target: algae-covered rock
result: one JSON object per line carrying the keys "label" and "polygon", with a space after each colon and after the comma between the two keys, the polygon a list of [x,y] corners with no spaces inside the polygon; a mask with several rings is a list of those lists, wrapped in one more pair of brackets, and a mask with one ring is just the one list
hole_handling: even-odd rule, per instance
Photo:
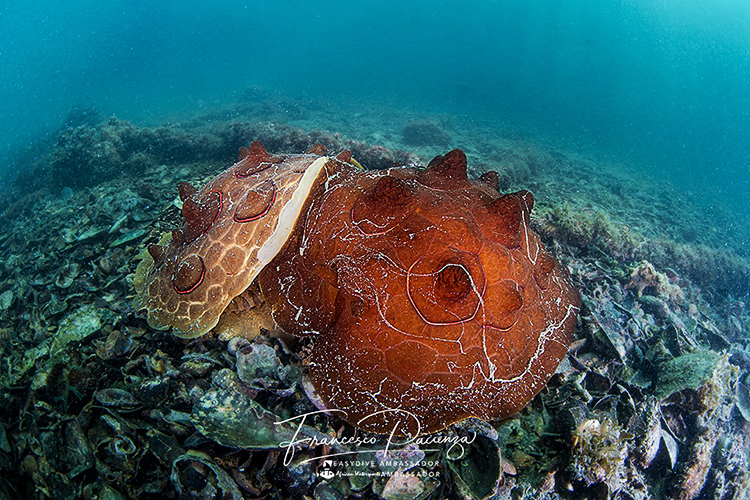
{"label": "algae-covered rock", "polygon": [[625,463],[629,453],[630,446],[629,442],[634,438],[618,424],[606,417],[586,419],[577,426],[572,436],[572,458],[569,469],[575,480],[581,481],[588,486],[601,483],[605,484],[610,492],[615,493],[626,487],[628,472]]}
{"label": "algae-covered rock", "polygon": [[54,336],[51,350],[51,354],[57,353],[69,343],[81,341],[99,330],[102,326],[102,319],[101,314],[93,304],[85,304],[65,317],[60,323]]}
{"label": "algae-covered rock", "polygon": [[283,442],[289,442],[294,436],[294,428],[290,425],[284,425],[276,424],[282,419],[264,409],[261,405],[237,391],[230,389],[209,390],[194,406],[190,419],[200,433],[207,437],[224,446],[249,449],[271,449],[281,447]]}
{"label": "algae-covered rock", "polygon": [[12,305],[14,300],[14,294],[12,290],[7,290],[0,295],[0,310],[5,310],[9,309]]}
{"label": "algae-covered rock", "polygon": [[705,350],[685,354],[659,364],[655,389],[655,396],[660,399],[665,399],[675,393],[687,389],[697,389],[710,379],[719,361],[720,356],[712,351]]}
{"label": "algae-covered rock", "polygon": [[427,120],[421,121],[410,121],[403,127],[402,134],[402,139],[404,143],[413,146],[447,146],[451,141],[451,136],[437,123]]}

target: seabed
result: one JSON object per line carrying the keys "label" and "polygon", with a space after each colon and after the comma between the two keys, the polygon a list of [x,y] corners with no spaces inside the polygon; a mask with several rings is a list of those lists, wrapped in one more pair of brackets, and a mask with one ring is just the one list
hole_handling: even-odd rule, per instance
{"label": "seabed", "polygon": [[[750,256],[729,208],[692,205],[663,181],[630,174],[622,165],[597,160],[505,128],[444,116],[414,115],[397,126],[383,121],[384,112],[367,113],[251,92],[243,102],[146,128],[89,110],[74,110],[54,141],[22,169],[0,205],[0,498],[244,498],[385,499],[506,498],[734,499],[750,497],[750,305]],[[453,147],[463,147],[474,167],[499,170],[502,191],[530,189],[537,201],[531,223],[552,253],[568,268],[584,300],[572,349],[547,387],[521,413],[502,423],[467,420],[440,433],[441,446],[412,443],[386,447],[387,437],[363,435],[334,416],[316,414],[300,426],[276,423],[316,409],[300,357],[304,345],[262,333],[253,340],[208,337],[186,342],[152,329],[132,308],[132,281],[140,253],[178,223],[177,181],[200,185],[235,161],[238,149],[258,138],[270,152],[302,152],[317,142],[334,152],[347,148],[367,170],[399,164],[422,165]],[[356,444],[284,447],[300,431],[309,438],[358,437]],[[333,453],[358,452],[335,461]]]}

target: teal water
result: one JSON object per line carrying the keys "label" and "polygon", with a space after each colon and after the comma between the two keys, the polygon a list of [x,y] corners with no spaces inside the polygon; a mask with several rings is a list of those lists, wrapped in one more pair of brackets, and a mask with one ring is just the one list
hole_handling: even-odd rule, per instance
{"label": "teal water", "polygon": [[30,143],[57,128],[73,105],[91,106],[124,119],[152,121],[209,104],[231,102],[247,87],[258,86],[292,96],[385,103],[433,112],[456,113],[507,122],[586,148],[620,157],[695,192],[716,192],[750,199],[750,4],[745,0],[543,0],[535,2],[487,1],[412,1],[314,2],[299,0],[241,2],[236,0],[218,2],[121,0],[23,1],[0,2],[0,168],[8,170],[15,156]]}

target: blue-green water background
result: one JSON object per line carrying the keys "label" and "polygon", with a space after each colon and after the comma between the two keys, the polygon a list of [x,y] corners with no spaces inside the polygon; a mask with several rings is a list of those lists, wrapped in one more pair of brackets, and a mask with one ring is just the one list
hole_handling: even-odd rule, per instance
{"label": "blue-green water background", "polygon": [[315,2],[303,0],[197,2],[193,0],[7,1],[0,2],[0,168],[8,170],[15,155],[36,138],[57,128],[73,105],[96,106],[101,111],[138,122],[194,109],[201,103],[231,102],[245,88],[257,86],[295,96],[368,103],[377,102],[434,112],[456,113],[512,123],[590,150],[616,155],[695,193],[722,193],[738,200],[750,198],[750,3],[746,0],[668,0],[408,1]]}

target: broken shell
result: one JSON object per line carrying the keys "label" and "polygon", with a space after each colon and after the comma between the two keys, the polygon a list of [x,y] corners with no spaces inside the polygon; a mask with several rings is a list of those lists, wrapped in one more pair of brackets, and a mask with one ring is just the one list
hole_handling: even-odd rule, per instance
{"label": "broken shell", "polygon": [[199,378],[208,375],[212,369],[220,364],[220,362],[205,354],[200,353],[188,354],[181,359],[183,360],[179,367],[180,371]]}
{"label": "broken shell", "polygon": [[114,409],[121,412],[127,412],[134,411],[142,407],[142,403],[137,400],[127,391],[121,389],[111,388],[101,389],[94,394],[95,399],[105,407]]}
{"label": "broken shell", "polygon": [[65,228],[61,230],[61,237],[64,242],[68,244],[70,244],[76,241],[76,233],[75,229],[71,228]]}
{"label": "broken shell", "polygon": [[459,491],[464,498],[487,499],[496,494],[501,483],[502,475],[502,461],[499,448],[496,442],[481,435],[476,435],[474,441],[462,450],[461,456],[449,457],[448,466]]}
{"label": "broken shell", "polygon": [[116,455],[123,457],[129,456],[137,451],[137,447],[136,446],[131,439],[126,436],[118,436],[110,441],[109,447],[111,452]]}
{"label": "broken shell", "polygon": [[80,242],[95,238],[100,235],[106,232],[106,228],[102,227],[93,226],[88,229],[76,237],[76,240]]}
{"label": "broken shell", "polygon": [[66,466],[70,468],[67,477],[72,478],[89,469],[95,462],[93,449],[86,435],[77,420],[72,420],[63,427],[65,451],[63,460],[67,462]]}
{"label": "broken shell", "polygon": [[120,250],[109,250],[96,262],[100,271],[102,271],[105,275],[109,275],[113,273],[122,260],[123,254]]}
{"label": "broken shell", "polygon": [[113,223],[111,227],[109,228],[108,233],[111,234],[120,229],[123,224],[127,221],[129,214],[124,214],[126,215],[123,215]]}
{"label": "broken shell", "polygon": [[750,391],[748,388],[748,386],[741,382],[737,382],[737,398],[736,405],[739,412],[742,417],[746,422],[750,422]]}
{"label": "broken shell", "polygon": [[11,449],[10,444],[8,440],[6,431],[4,426],[2,422],[0,422],[0,450],[6,453],[10,453]]}
{"label": "broken shell", "polygon": [[122,356],[128,353],[133,346],[132,338],[128,333],[124,333],[119,330],[113,330],[107,337],[104,342],[99,341],[96,352],[101,359],[107,359]]}
{"label": "broken shell", "polygon": [[172,462],[185,453],[185,449],[172,437],[155,430],[149,430],[147,433],[147,449],[153,454],[157,461],[163,465],[171,466]]}
{"label": "broken shell", "polygon": [[658,402],[652,399],[641,412],[631,418],[628,428],[633,431],[636,436],[636,444],[634,453],[639,465],[643,468],[648,468],[652,463],[661,447],[662,437],[662,430]]}
{"label": "broken shell", "polygon": [[80,265],[76,262],[68,263],[59,269],[55,275],[54,282],[58,288],[65,289],[69,288],[73,283],[80,272]]}
{"label": "broken shell", "polygon": [[[229,500],[242,500],[242,495],[234,480],[224,469],[220,467],[205,453],[194,450],[190,450],[173,460],[170,478],[181,498],[192,498],[201,499],[219,498]],[[197,481],[196,474],[204,479]]]}
{"label": "broken shell", "polygon": [[49,316],[54,316],[63,312],[69,307],[67,302],[70,298],[69,294],[62,297],[55,293],[50,293],[50,299],[46,303],[44,307],[44,312]]}
{"label": "broken shell", "polygon": [[678,444],[675,438],[671,434],[668,428],[664,423],[664,419],[662,417],[661,427],[662,431],[661,432],[662,441],[666,448],[670,459],[671,468],[674,469],[677,463],[678,459]]}
{"label": "broken shell", "polygon": [[730,315],[728,319],[729,337],[734,339],[738,338],[742,335],[743,331],[743,327],[741,322],[734,315]]}
{"label": "broken shell", "polygon": [[110,244],[110,248],[114,248],[125,244],[131,242],[140,238],[148,232],[146,229],[141,228],[123,234]]}
{"label": "broken shell", "polygon": [[12,290],[5,290],[0,296],[0,310],[8,310],[12,306],[14,299],[14,294]]}

